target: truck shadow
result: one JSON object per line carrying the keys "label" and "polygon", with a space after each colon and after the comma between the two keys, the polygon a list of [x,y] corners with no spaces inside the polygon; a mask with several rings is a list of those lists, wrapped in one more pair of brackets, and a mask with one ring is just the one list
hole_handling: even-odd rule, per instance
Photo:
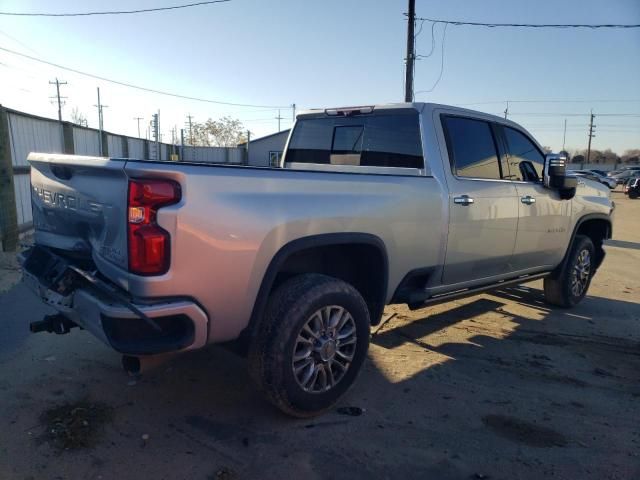
{"label": "truck shadow", "polygon": [[[141,386],[145,391],[135,405],[152,405],[160,417],[167,418],[167,428],[176,438],[205,445],[250,476],[278,477],[289,460],[270,465],[246,463],[256,451],[266,458],[298,458],[307,468],[333,478],[367,478],[385,476],[463,478],[496,466],[496,454],[502,457],[505,478],[513,478],[537,462],[551,462],[556,473],[572,475],[584,452],[574,450],[582,444],[591,444],[605,467],[614,457],[624,476],[631,471],[633,459],[626,455],[634,435],[630,423],[608,417],[601,412],[627,410],[640,394],[640,359],[638,341],[601,333],[601,322],[640,314],[639,304],[590,297],[574,310],[557,310],[544,303],[541,290],[524,286],[503,289],[440,307],[433,315],[425,308],[423,318],[402,310],[372,338],[371,357],[354,389],[339,403],[339,408],[315,419],[293,420],[283,416],[264,401],[249,381],[244,360],[221,348],[205,349],[176,359],[167,367],[145,378]],[[348,454],[331,439],[344,438]],[[558,447],[568,450],[562,457],[553,451]],[[399,445],[388,445],[393,437]],[[413,452],[409,459],[403,451]]]}
{"label": "truck shadow", "polygon": [[606,246],[610,246],[622,248],[626,248],[631,249],[640,250],[640,243],[627,241],[618,240],[610,239],[612,240],[607,240],[605,243]]}
{"label": "truck shadow", "polygon": [[[372,337],[369,360],[355,385],[336,407],[318,418],[288,419],[265,401],[250,381],[245,360],[225,349],[215,346],[183,355],[131,382],[117,367],[117,359],[104,347],[87,347],[63,365],[53,363],[56,390],[67,384],[65,400],[81,396],[104,401],[115,409],[114,419],[89,457],[54,457],[52,468],[71,462],[81,466],[99,457],[114,473],[123,459],[135,454],[137,465],[157,465],[159,452],[171,453],[162,456],[163,478],[183,478],[186,461],[204,479],[223,466],[245,478],[441,478],[528,478],[549,475],[570,478],[581,476],[633,478],[640,469],[631,449],[638,442],[637,422],[632,421],[640,393],[639,303],[589,297],[573,310],[554,309],[545,304],[540,289],[523,286],[504,289],[411,313],[403,307],[391,307],[396,315]],[[62,400],[42,389],[31,393],[30,412]],[[85,333],[78,332],[67,340],[85,341]],[[150,439],[140,446],[140,435],[149,433]]]}

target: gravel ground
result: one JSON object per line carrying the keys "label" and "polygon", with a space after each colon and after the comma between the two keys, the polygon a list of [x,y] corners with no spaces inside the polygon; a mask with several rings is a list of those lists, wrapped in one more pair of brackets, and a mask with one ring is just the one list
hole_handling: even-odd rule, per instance
{"label": "gravel ground", "polygon": [[[572,311],[550,309],[542,300],[540,281],[412,312],[402,307],[389,307],[387,313],[395,315],[373,334],[369,360],[357,383],[335,411],[313,420],[291,420],[265,403],[249,381],[243,361],[224,349],[214,347],[186,354],[139,378],[128,377],[119,367],[120,357],[85,332],[75,330],[67,336],[27,335],[28,322],[38,319],[47,310],[19,284],[0,294],[0,479],[150,478],[159,479],[310,478],[406,478],[471,479],[582,478],[631,479],[640,477],[640,200],[629,201],[616,191],[617,213],[614,238],[606,248],[608,256],[593,282],[587,299]],[[2,273],[5,289],[15,282],[19,273],[12,267]]]}

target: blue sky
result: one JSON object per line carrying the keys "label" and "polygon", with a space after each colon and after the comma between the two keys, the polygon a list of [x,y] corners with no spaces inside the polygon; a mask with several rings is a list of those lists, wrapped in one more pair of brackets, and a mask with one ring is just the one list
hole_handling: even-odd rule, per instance
{"label": "blue sky", "polygon": [[[233,0],[227,3],[161,13],[71,18],[0,17],[0,46],[95,74],[156,89],[238,103],[281,106],[282,129],[291,124],[291,110],[286,107],[294,102],[301,108],[380,103],[402,101],[406,0],[249,1]],[[621,150],[640,147],[640,30],[549,30],[497,29],[451,26],[447,27],[442,78],[432,93],[418,94],[416,100],[465,105],[492,113],[501,113],[510,99],[510,118],[524,125],[544,144],[558,150],[562,147],[563,123],[567,117],[567,149],[586,148],[588,114],[634,114],[638,116],[597,116],[594,148]],[[61,91],[69,97],[62,116],[68,118],[74,106],[87,115],[90,126],[96,126],[95,89],[100,85],[105,109],[105,128],[118,133],[137,134],[134,117],[141,116],[146,124],[154,111],[160,109],[164,139],[169,139],[171,127],[182,128],[188,112],[197,120],[228,115],[241,119],[255,136],[277,131],[277,109],[229,107],[148,94],[41,65],[0,51],[0,104],[54,118],[57,110],[47,99],[54,92],[48,81],[57,76],[69,83]],[[570,23],[640,23],[639,0],[568,0],[560,1],[454,0],[447,1],[417,0],[417,16],[485,22]],[[0,0],[0,11],[78,11],[128,9],[187,3],[181,0],[155,2],[144,0],[97,2]],[[435,28],[435,48],[432,56],[417,62],[416,91],[431,89],[440,73],[443,24]],[[426,22],[417,42],[417,53],[426,54],[431,50],[431,25]],[[520,100],[581,100],[574,103],[516,103]]]}

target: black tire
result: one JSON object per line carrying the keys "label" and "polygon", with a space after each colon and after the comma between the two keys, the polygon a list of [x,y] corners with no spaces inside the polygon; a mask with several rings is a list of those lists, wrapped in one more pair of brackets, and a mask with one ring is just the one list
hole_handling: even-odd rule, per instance
{"label": "black tire", "polygon": [[628,193],[629,198],[632,199],[637,199],[639,195],[635,190],[631,190],[631,188]]}
{"label": "black tire", "polygon": [[[595,271],[595,248],[590,238],[582,235],[576,235],[571,247],[566,263],[560,271],[544,279],[544,291],[545,299],[548,303],[565,308],[570,308],[576,305],[583,299],[587,292],[592,278]],[[584,274],[579,273],[587,270],[584,268],[585,254],[588,258],[588,272]],[[574,278],[579,284],[579,289],[574,282]]]}
{"label": "black tire", "polygon": [[[358,291],[350,285],[340,280],[320,274],[303,274],[287,280],[274,291],[269,300],[261,323],[249,347],[249,371],[252,378],[271,403],[287,414],[302,418],[318,415],[331,408],[354,382],[367,355],[370,332],[370,318],[366,303]],[[308,335],[301,329],[313,320],[317,322],[316,312],[327,310],[332,319],[339,315],[340,310],[332,310],[334,305],[349,313],[341,318],[347,318],[341,330],[328,328],[310,349],[311,353],[302,362],[313,362],[301,372],[316,371],[309,388],[322,388],[321,375],[327,383],[329,373],[319,374],[327,368],[331,371],[331,378],[339,378],[329,390],[309,392],[301,382],[301,373],[294,373],[294,352],[305,354],[305,344],[298,341],[301,335]],[[354,343],[341,345],[338,339],[345,332],[352,332],[355,336]],[[336,340],[324,350],[318,346],[323,342],[331,343],[331,334]],[[345,352],[352,358],[348,363],[339,355]],[[334,362],[339,361],[348,366],[341,371]],[[322,326],[332,322],[321,322]]]}

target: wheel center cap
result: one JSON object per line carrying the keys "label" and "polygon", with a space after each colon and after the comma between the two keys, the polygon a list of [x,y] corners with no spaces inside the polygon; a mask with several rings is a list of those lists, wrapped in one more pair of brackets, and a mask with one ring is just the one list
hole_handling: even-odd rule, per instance
{"label": "wheel center cap", "polygon": [[335,356],[336,350],[336,344],[334,340],[327,340],[322,346],[320,350],[320,356],[323,361],[327,361],[331,360]]}

